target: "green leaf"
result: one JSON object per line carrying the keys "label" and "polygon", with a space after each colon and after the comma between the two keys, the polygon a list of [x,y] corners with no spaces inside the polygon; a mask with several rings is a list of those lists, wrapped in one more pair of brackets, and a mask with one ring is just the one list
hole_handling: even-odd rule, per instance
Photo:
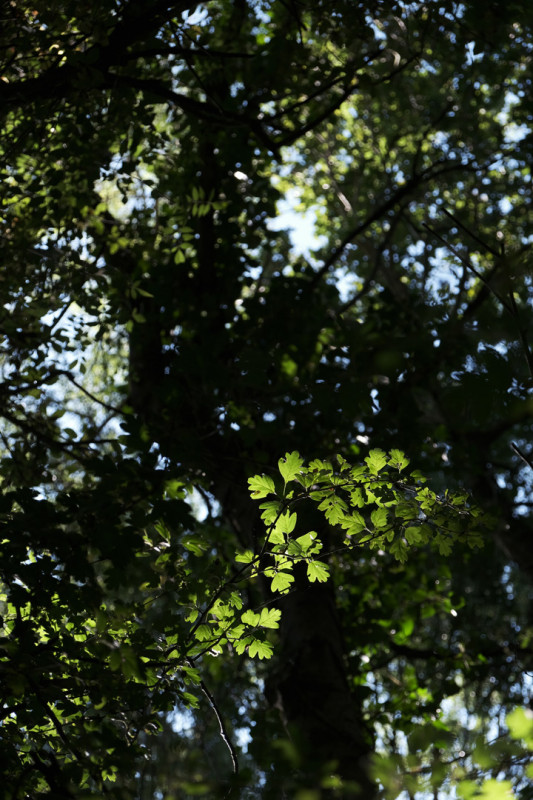
{"label": "green leaf", "polygon": [[324,511],[326,518],[331,525],[335,525],[340,523],[344,520],[348,506],[344,501],[333,493],[329,493],[327,497],[322,500],[318,507],[320,510]]}
{"label": "green leaf", "polygon": [[195,638],[201,641],[206,641],[213,638],[213,630],[209,624],[204,623],[199,625],[195,632]]}
{"label": "green leaf", "polygon": [[288,543],[287,549],[286,551],[289,556],[293,556],[297,559],[303,557],[304,552],[298,542],[294,540],[290,540]]}
{"label": "green leaf", "polygon": [[199,708],[199,702],[198,698],[189,692],[183,692],[181,696],[189,708]]}
{"label": "green leaf", "polygon": [[297,451],[293,451],[292,453],[286,453],[284,457],[279,459],[278,464],[279,470],[284,480],[285,484],[297,477],[298,473],[300,472],[304,462]]}
{"label": "green leaf", "polygon": [[281,610],[274,608],[262,608],[260,614],[251,610],[247,610],[241,617],[242,622],[247,625],[253,627],[259,627],[275,629],[279,627],[279,622],[281,615]]}
{"label": "green leaf", "polygon": [[401,537],[397,537],[392,543],[390,547],[390,552],[399,562],[403,563],[407,560],[408,554],[408,549],[405,543]]}
{"label": "green leaf", "polygon": [[230,593],[228,598],[228,602],[231,606],[240,610],[243,606],[243,600],[241,596],[238,591],[234,591]]}
{"label": "green leaf", "polygon": [[356,535],[366,529],[366,522],[363,516],[358,512],[353,512],[350,514],[345,516],[340,523],[342,528],[346,530],[347,535],[351,536]]}
{"label": "green leaf", "polygon": [[368,477],[367,467],[360,465],[359,466],[353,467],[350,472],[350,477],[353,481],[358,482],[362,480],[366,480]]}
{"label": "green leaf", "polygon": [[296,544],[300,547],[302,553],[307,553],[313,546],[317,544],[317,532],[312,531],[299,537],[295,540]]}
{"label": "green leaf", "polygon": [[275,592],[276,591],[283,593],[289,589],[291,583],[294,582],[294,576],[290,573],[281,571],[276,573],[271,583],[271,591]]}
{"label": "green leaf", "polygon": [[263,642],[259,640],[255,640],[248,646],[248,652],[249,656],[253,658],[257,655],[261,659],[268,659],[272,657],[273,653],[273,648],[271,644],[267,642]]}
{"label": "green leaf", "polygon": [[269,544],[279,545],[280,544],[284,544],[286,540],[285,536],[281,530],[280,531],[277,525],[269,532],[267,540]]}
{"label": "green leaf", "polygon": [[368,456],[364,459],[369,469],[372,474],[376,475],[387,465],[388,461],[386,454],[383,450],[379,449],[374,449],[370,451]]}
{"label": "green leaf", "polygon": [[329,476],[333,471],[333,467],[329,462],[318,459],[315,459],[310,462],[309,466],[309,470],[318,473],[323,473]]}
{"label": "green leaf", "polygon": [[512,789],[512,782],[508,780],[502,780],[488,779],[481,786],[478,796],[479,800],[513,800],[516,796]]}
{"label": "green leaf", "polygon": [[416,503],[405,501],[399,501],[394,508],[395,516],[400,519],[404,519],[408,520],[417,518],[419,514],[419,510]]}
{"label": "green leaf", "polygon": [[274,608],[263,608],[261,611],[259,620],[257,624],[260,627],[266,628],[275,629],[279,627],[279,621],[281,617],[281,610]]}
{"label": "green leaf", "polygon": [[182,537],[182,542],[184,547],[195,555],[198,556],[202,556],[208,548],[208,544],[200,536],[191,536]]}
{"label": "green leaf", "polygon": [[406,539],[409,545],[416,545],[421,543],[427,540],[420,526],[411,526],[406,528],[404,532],[405,539]]}
{"label": "green leaf", "polygon": [[246,649],[254,640],[252,636],[247,636],[237,641],[233,645],[238,655],[242,655]]}
{"label": "green leaf", "polygon": [[250,563],[253,561],[254,555],[251,550],[247,550],[242,553],[237,554],[235,558],[236,561],[242,563]]}
{"label": "green leaf", "polygon": [[404,469],[410,463],[403,452],[396,449],[391,449],[390,454],[389,464],[400,471]]}
{"label": "green leaf", "polygon": [[356,487],[350,494],[350,499],[351,505],[360,508],[364,507],[366,504],[366,498],[363,491],[360,487]]}
{"label": "green leaf", "polygon": [[324,563],[320,561],[312,561],[308,563],[307,570],[307,576],[310,582],[314,582],[317,581],[322,583],[327,581],[329,577],[329,567]]}
{"label": "green leaf", "polygon": [[241,619],[244,624],[254,627],[258,624],[260,618],[260,614],[255,612],[251,610],[248,610],[241,615]]}
{"label": "green leaf", "polygon": [[292,513],[285,511],[278,519],[274,529],[275,531],[279,531],[286,534],[290,534],[294,529],[296,524],[297,518],[296,513]]}
{"label": "green leaf", "polygon": [[270,500],[260,504],[259,508],[263,510],[262,511],[261,517],[267,526],[268,525],[274,522],[282,508],[282,502],[275,500]]}
{"label": "green leaf", "polygon": [[470,780],[462,780],[458,782],[456,791],[459,797],[463,800],[473,800],[473,798],[478,797],[479,790],[479,786],[477,782]]}
{"label": "green leaf", "polygon": [[401,622],[400,629],[398,633],[394,637],[394,641],[398,643],[404,643],[411,635],[414,629],[415,623],[414,619],[412,617],[408,617],[408,618]]}
{"label": "green leaf", "polygon": [[378,508],[371,513],[371,520],[373,524],[376,528],[382,528],[386,526],[388,521],[387,510],[384,508]]}
{"label": "green leaf", "polygon": [[246,627],[242,624],[234,625],[226,631],[226,639],[231,640],[240,639],[243,635]]}
{"label": "green leaf", "polygon": [[437,546],[440,554],[444,556],[450,555],[452,551],[452,542],[450,538],[443,536],[437,536]]}
{"label": "green leaf", "polygon": [[248,479],[249,488],[251,495],[254,499],[262,498],[270,494],[276,494],[275,485],[273,480],[270,476],[262,474],[254,476]]}
{"label": "green leaf", "polygon": [[517,708],[506,716],[506,723],[509,729],[510,735],[515,739],[520,739],[524,740],[529,749],[533,751],[533,710],[526,708]]}

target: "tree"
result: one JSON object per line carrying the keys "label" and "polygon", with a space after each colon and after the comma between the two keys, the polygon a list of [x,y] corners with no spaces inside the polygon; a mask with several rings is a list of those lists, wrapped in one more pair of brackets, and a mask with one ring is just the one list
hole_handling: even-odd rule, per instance
{"label": "tree", "polygon": [[[2,734],[6,797],[27,797],[364,797],[456,789],[468,798],[488,779],[526,799],[531,723],[526,707],[531,666],[530,423],[531,416],[530,139],[529,76],[532,13],[520,3],[284,2],[100,2],[81,10],[76,3],[52,2],[44,10],[13,2],[5,5],[1,72],[3,201],[2,348]],[[300,252],[274,222],[284,200],[315,218],[319,243]]]}

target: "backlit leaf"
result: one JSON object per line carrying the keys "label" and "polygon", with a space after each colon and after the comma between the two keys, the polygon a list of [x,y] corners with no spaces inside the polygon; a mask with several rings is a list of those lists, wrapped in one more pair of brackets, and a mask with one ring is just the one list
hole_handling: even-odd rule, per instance
{"label": "backlit leaf", "polygon": [[263,642],[258,640],[254,640],[249,646],[248,651],[249,656],[253,658],[257,655],[261,659],[268,659],[272,657],[273,653],[273,648],[271,644],[267,642]]}
{"label": "backlit leaf", "polygon": [[276,573],[271,583],[271,591],[275,592],[275,591],[283,593],[288,590],[290,586],[294,581],[294,576],[290,573],[281,571]]}
{"label": "backlit leaf", "polygon": [[287,453],[283,458],[280,458],[278,464],[280,472],[285,482],[285,484],[295,478],[299,473],[304,462],[297,451],[291,453]]}
{"label": "backlit leaf", "polygon": [[374,449],[370,451],[368,456],[364,459],[369,469],[372,474],[376,475],[387,465],[388,461],[386,454],[383,450],[379,449]]}
{"label": "backlit leaf", "polygon": [[248,481],[250,492],[253,498],[258,499],[266,496],[269,494],[274,494],[276,493],[274,481],[269,475],[257,475],[256,476],[249,478]]}
{"label": "backlit leaf", "polygon": [[307,570],[307,575],[310,582],[326,582],[329,577],[329,567],[322,562],[318,561],[312,561],[308,563]]}

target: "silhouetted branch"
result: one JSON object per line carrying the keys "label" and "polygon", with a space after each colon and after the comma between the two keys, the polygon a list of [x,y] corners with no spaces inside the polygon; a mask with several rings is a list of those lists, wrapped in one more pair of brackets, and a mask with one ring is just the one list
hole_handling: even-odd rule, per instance
{"label": "silhouetted branch", "polygon": [[[219,725],[220,736],[226,745],[230,754],[232,762],[234,775],[239,773],[239,766],[237,754],[228,732],[223,718],[215,700],[212,694],[207,687],[204,681],[200,680],[199,684],[202,691],[213,709]],[[190,667],[194,669],[194,664],[191,659],[186,659]]]}

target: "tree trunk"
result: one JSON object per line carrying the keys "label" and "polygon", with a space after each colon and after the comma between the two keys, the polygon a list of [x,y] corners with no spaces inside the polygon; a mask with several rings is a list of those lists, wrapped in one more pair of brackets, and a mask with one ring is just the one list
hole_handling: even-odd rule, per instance
{"label": "tree trunk", "polygon": [[303,569],[298,569],[295,591],[284,597],[281,630],[280,664],[267,686],[268,698],[279,706],[290,738],[296,747],[301,760],[302,782],[317,790],[323,778],[335,774],[340,776],[346,784],[342,797],[369,798],[374,796],[375,789],[368,776],[370,737],[365,727],[362,712],[350,691],[346,676],[343,642],[332,584],[309,584]]}
{"label": "tree trunk", "polygon": [[[321,792],[321,798],[329,797],[327,789],[321,789],[322,780],[336,774],[344,781],[343,797],[367,799],[375,796],[375,787],[369,776],[369,756],[372,749],[371,737],[363,718],[363,710],[350,690],[346,674],[344,643],[335,601],[335,590],[332,582],[311,584],[307,578],[305,564],[295,568],[295,587],[284,597],[276,596],[276,603],[282,610],[279,651],[265,686],[265,696],[269,703],[278,708],[288,736],[297,756],[297,773],[294,777],[294,784]],[[244,477],[220,484],[215,492],[227,518],[240,540],[241,546],[254,549],[259,534],[264,534],[264,526],[259,518],[257,504],[241,491],[246,481]],[[328,539],[328,530],[321,520],[300,510],[300,522],[309,523],[308,527],[319,530],[325,543]],[[266,580],[262,587],[263,595],[273,600]]]}

